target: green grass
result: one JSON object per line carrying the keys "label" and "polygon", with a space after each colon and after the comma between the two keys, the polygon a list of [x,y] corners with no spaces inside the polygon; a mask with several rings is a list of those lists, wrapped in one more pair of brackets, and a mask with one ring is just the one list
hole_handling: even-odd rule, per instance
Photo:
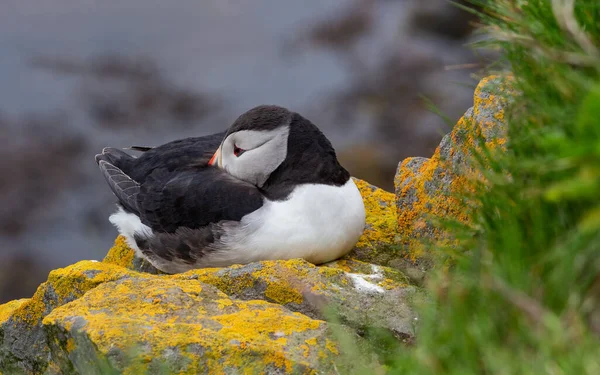
{"label": "green grass", "polygon": [[385,351],[384,358],[390,374],[600,374],[600,0],[579,0],[573,2],[543,0],[478,2],[484,32],[491,34],[485,45],[503,50],[503,65],[515,76],[514,87],[519,94],[507,111],[508,151],[500,154],[477,153],[478,167],[491,183],[478,188],[474,197],[477,208],[472,215],[472,226],[466,227],[452,226],[450,230],[460,240],[459,251],[446,252],[431,275],[428,287],[434,301],[420,304],[421,317],[416,346]]}

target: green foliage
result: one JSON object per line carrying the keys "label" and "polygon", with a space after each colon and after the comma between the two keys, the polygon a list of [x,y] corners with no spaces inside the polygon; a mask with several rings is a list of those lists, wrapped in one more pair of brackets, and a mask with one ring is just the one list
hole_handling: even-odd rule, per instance
{"label": "green foliage", "polygon": [[600,2],[596,0],[540,0],[518,1],[501,0],[478,3],[485,32],[492,36],[485,44],[502,48],[507,69],[514,75],[513,87],[518,96],[507,111],[508,139],[507,152],[474,151],[476,164],[489,183],[478,187],[475,195],[464,193],[475,201],[476,207],[469,227],[454,225],[448,228],[460,242],[459,248],[445,253],[444,260],[449,268],[439,266],[431,275],[428,286],[434,301],[422,304],[416,347],[400,351],[389,367],[389,373],[411,374],[600,374]]}

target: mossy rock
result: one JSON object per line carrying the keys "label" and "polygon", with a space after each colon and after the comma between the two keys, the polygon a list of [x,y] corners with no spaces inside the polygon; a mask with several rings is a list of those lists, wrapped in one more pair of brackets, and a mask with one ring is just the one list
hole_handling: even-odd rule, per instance
{"label": "mossy rock", "polygon": [[50,273],[47,281],[39,286],[32,298],[10,302],[0,306],[0,371],[11,374],[34,374],[41,373],[46,367],[49,350],[45,334],[42,328],[42,319],[56,308],[79,298],[88,291],[105,282],[117,280],[134,276],[145,277],[136,272],[120,267],[95,261],[83,261],[68,267],[55,270]]}
{"label": "mossy rock", "polygon": [[[11,374],[146,373],[240,373],[250,368],[252,373],[329,373],[338,359],[339,349],[331,328],[337,326],[346,332],[359,332],[371,326],[381,327],[401,338],[412,338],[415,315],[407,303],[417,291],[399,271],[356,261],[342,260],[318,267],[303,260],[296,259],[283,261],[267,261],[221,268],[202,269],[174,275],[159,275],[138,272],[110,263],[84,261],[51,272],[48,281],[42,284],[32,298],[0,305],[0,371]],[[334,307],[337,315],[329,315],[328,307]]]}
{"label": "mossy rock", "polygon": [[344,257],[346,259],[353,259],[380,265],[386,265],[393,259],[402,255],[399,247],[396,246],[397,242],[397,212],[394,194],[372,185],[365,181],[355,178],[354,181],[359,190],[364,202],[366,214],[366,220],[364,232],[351,252]]}
{"label": "mossy rock", "polygon": [[172,374],[261,373],[265,374],[330,372],[334,358],[339,353],[336,344],[330,340],[326,323],[263,301],[242,301],[231,299],[214,287],[194,280],[161,278],[149,279],[141,278],[115,281],[101,285],[74,302],[56,309],[44,319],[44,326],[51,348],[51,369],[60,369],[60,374],[109,373],[140,374],[151,373]]}
{"label": "mossy rock", "polygon": [[[355,259],[343,259],[319,266],[300,259],[255,262],[245,265],[235,265],[223,268],[203,268],[169,276],[174,278],[193,279],[215,286],[231,297],[244,300],[259,299],[282,305],[293,311],[300,312],[314,318],[325,319],[326,310],[325,306],[335,307],[339,315],[350,326],[360,329],[370,326],[381,327],[405,336],[414,336],[413,323],[415,316],[407,304],[417,290],[413,284],[413,279],[396,269],[363,262]],[[134,254],[123,238],[119,235],[104,261],[137,270]],[[387,314],[390,308],[397,312],[393,315]],[[388,193],[388,202],[394,194]]]}
{"label": "mossy rock", "polygon": [[244,300],[263,300],[284,306],[291,311],[299,312],[315,319],[338,318],[352,328],[362,331],[370,327],[380,327],[404,337],[414,337],[413,323],[416,316],[408,303],[417,290],[401,272],[390,268],[365,263],[357,261],[342,260],[318,267],[301,259],[266,261],[223,268],[213,268],[193,270],[173,277],[179,279],[196,279],[204,283],[213,285],[231,297]]}
{"label": "mossy rock", "polygon": [[153,274],[162,274],[164,273],[157,269],[145,259],[138,257],[128,244],[126,238],[119,235],[103,260],[104,263],[113,264],[135,271]]}
{"label": "mossy rock", "polygon": [[491,76],[482,80],[476,89],[474,95],[474,106],[467,111],[454,127],[451,133],[445,136],[431,158],[414,157],[406,159],[399,164],[394,183],[395,187],[399,241],[414,261],[427,256],[423,244],[440,241],[451,241],[444,232],[440,223],[449,220],[456,220],[463,223],[468,223],[470,204],[458,197],[465,197],[465,192],[472,192],[476,183],[481,182],[483,178],[471,167],[473,150],[480,150],[483,143],[488,151],[503,150],[506,142],[506,127],[504,121],[504,110],[511,94],[510,77]]}

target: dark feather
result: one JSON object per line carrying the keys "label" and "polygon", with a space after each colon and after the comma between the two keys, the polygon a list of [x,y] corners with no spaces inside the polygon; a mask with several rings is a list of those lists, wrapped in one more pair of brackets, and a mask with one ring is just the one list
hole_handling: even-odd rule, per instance
{"label": "dark feather", "polygon": [[223,223],[215,224],[213,223],[198,229],[180,228],[175,233],[155,233],[152,237],[147,237],[140,235],[136,237],[136,243],[142,252],[151,259],[161,258],[163,260],[170,261],[177,259],[189,264],[194,264],[197,260],[201,258],[211,251],[211,246],[220,239],[225,230]]}
{"label": "dark feather", "polygon": [[120,168],[134,180],[141,184],[157,169],[165,169],[170,172],[181,170],[196,166],[206,166],[211,157],[219,146],[225,133],[225,132],[203,137],[197,137],[178,140],[174,141],[155,147],[149,149],[136,158],[124,168]]}
{"label": "dark feather", "polygon": [[170,172],[166,169],[158,169],[148,176],[140,191],[138,198],[139,215],[143,223],[156,231],[162,232],[173,233],[180,227],[196,229],[222,221],[238,221],[247,214],[261,207],[263,203],[263,196],[256,186],[236,179],[222,170],[211,167],[193,168],[175,173]]}
{"label": "dark feather", "polygon": [[143,152],[146,152],[152,149],[153,149],[153,147],[145,146],[131,146],[125,149],[131,150]]}
{"label": "dark feather", "polygon": [[111,189],[119,201],[128,211],[135,212],[139,212],[137,199],[140,192],[140,185],[134,181],[121,170],[115,166],[104,160],[99,160],[99,167],[103,175],[107,181]]}
{"label": "dark feather", "polygon": [[262,188],[263,192],[270,200],[285,200],[297,185],[306,183],[317,184],[324,184],[336,186],[341,186],[349,180],[350,176],[349,172],[340,165],[337,159],[335,151],[329,140],[324,135],[314,124],[297,113],[293,113],[289,131],[287,157],[269,177]]}
{"label": "dark feather", "polygon": [[95,156],[96,163],[99,163],[101,161],[105,161],[120,168],[122,164],[126,163],[130,163],[131,161],[135,160],[135,158],[121,150],[111,147],[107,147],[102,150],[102,153]]}

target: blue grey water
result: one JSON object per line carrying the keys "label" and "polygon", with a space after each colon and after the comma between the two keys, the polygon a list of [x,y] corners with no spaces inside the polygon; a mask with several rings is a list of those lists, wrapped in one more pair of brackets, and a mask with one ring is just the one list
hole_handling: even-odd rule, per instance
{"label": "blue grey water", "polygon": [[[301,107],[314,100],[321,93],[343,83],[345,77],[342,69],[332,55],[321,51],[314,51],[296,56],[293,60],[281,57],[282,42],[297,30],[313,24],[349,4],[348,0],[322,1],[312,0],[299,2],[268,0],[243,0],[235,1],[205,0],[147,1],[137,0],[109,1],[41,0],[4,0],[0,8],[0,80],[2,84],[0,100],[2,110],[12,113],[37,109],[53,109],[70,104],[70,80],[41,71],[32,70],[26,60],[36,56],[50,56],[83,58],[103,54],[112,54],[152,56],[175,80],[188,86],[230,93],[236,110],[248,107],[258,102],[277,102],[283,105]],[[381,18],[389,13],[381,9]]]}

